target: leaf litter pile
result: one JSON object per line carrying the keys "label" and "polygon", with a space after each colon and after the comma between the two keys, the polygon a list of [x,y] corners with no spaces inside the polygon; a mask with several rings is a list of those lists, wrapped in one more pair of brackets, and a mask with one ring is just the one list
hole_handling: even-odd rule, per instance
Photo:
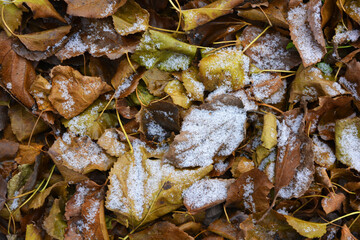
{"label": "leaf litter pile", "polygon": [[360,235],[360,3],[355,0],[130,0],[1,0],[0,71],[0,239],[153,239],[176,240],[205,239],[209,240],[232,239],[358,239]]}

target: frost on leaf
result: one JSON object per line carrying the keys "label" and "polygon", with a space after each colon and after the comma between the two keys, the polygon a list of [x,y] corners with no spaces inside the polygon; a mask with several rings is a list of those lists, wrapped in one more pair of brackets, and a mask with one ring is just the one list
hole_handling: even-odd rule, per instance
{"label": "frost on leaf", "polygon": [[354,118],[352,119],[344,119],[336,121],[335,130],[336,158],[344,164],[360,172],[360,163],[359,159],[360,153],[360,118]]}
{"label": "frost on leaf", "polygon": [[313,144],[314,160],[317,164],[324,167],[329,168],[334,164],[336,159],[335,155],[333,151],[329,145],[320,140],[318,136],[314,135],[312,139],[313,140]]}
{"label": "frost on leaf", "polygon": [[118,220],[123,224],[129,223],[131,226],[136,226],[140,223],[144,223],[149,222],[174,210],[182,205],[182,191],[187,188],[193,183],[206,175],[213,169],[212,165],[205,167],[188,170],[175,169],[172,165],[163,162],[159,159],[149,159],[156,156],[156,151],[150,149],[142,142],[135,140],[132,144],[134,149],[134,153],[128,152],[121,156],[114,165],[110,172],[109,178],[110,182],[106,200],[106,207],[110,210],[114,211],[118,216]]}
{"label": "frost on leaf", "polygon": [[115,29],[120,35],[124,36],[135,33],[139,32],[144,31],[148,28],[150,15],[146,10],[141,8],[141,6],[133,0],[127,0],[125,4],[114,14],[112,16],[113,21]]}
{"label": "frost on leaf", "polygon": [[62,165],[76,172],[80,173],[85,174],[94,170],[99,170],[104,171],[109,169],[113,163],[115,159],[106,155],[100,147],[95,143],[87,136],[81,137],[77,137],[72,133],[64,133],[62,137],[57,139],[54,143],[49,150],[49,154],[54,161],[58,165]]}
{"label": "frost on leaf", "polygon": [[129,150],[129,149],[128,145],[121,141],[119,132],[115,129],[113,128],[111,129],[106,129],[105,131],[98,140],[97,144],[106,151],[106,153],[114,157],[119,157]]}
{"label": "frost on leaf", "polygon": [[112,89],[109,85],[102,81],[100,77],[92,77],[84,76],[76,70],[68,66],[59,66],[52,68],[50,75],[52,79],[52,86],[50,94],[49,99],[53,106],[64,118],[69,119],[79,114],[92,104],[100,95],[111,90]]}
{"label": "frost on leaf", "polygon": [[303,98],[308,101],[316,101],[319,97],[326,96],[334,97],[340,95],[345,94],[346,92],[339,83],[333,81],[333,76],[324,74],[319,68],[315,67],[310,67],[304,68],[300,66],[297,71],[295,79],[291,85],[289,102],[299,102]]}
{"label": "frost on leaf", "polygon": [[243,108],[243,104],[239,98],[229,95],[219,95],[210,102],[203,104],[196,108],[191,109],[189,114],[185,118],[182,124],[180,134],[175,137],[174,141],[170,146],[169,150],[164,157],[165,161],[169,162],[175,166],[181,168],[212,165],[214,157],[218,156],[223,157],[230,155],[239,145],[243,140],[245,136],[245,130],[246,112]]}
{"label": "frost on leaf", "polygon": [[[301,62],[299,55],[294,48],[286,49],[287,46],[290,41],[289,39],[283,36],[278,32],[277,33],[268,31],[257,39],[245,52],[246,55],[250,57],[252,61],[258,68],[263,69],[268,69],[289,70],[295,66],[299,65]],[[263,29],[253,26],[246,27],[241,36],[241,43],[243,47],[248,46],[254,39],[260,35]]]}
{"label": "frost on leaf", "polygon": [[320,25],[320,26],[315,29],[321,29],[321,18],[320,14],[321,0],[313,0],[306,4],[300,3],[299,5],[289,10],[287,19],[289,24],[290,30],[290,35],[302,59],[303,65],[307,67],[321,61],[322,57],[326,54],[326,49],[322,41],[318,42],[318,40],[324,38],[322,31],[320,32],[313,32],[313,28],[310,23]]}
{"label": "frost on leaf", "polygon": [[227,197],[228,187],[229,189],[230,184],[235,181],[232,179],[203,179],[196,182],[187,189],[183,191],[184,204],[190,214],[194,214],[201,211],[212,207],[225,201]]}
{"label": "frost on leaf", "polygon": [[200,80],[202,81],[207,91],[212,91],[219,87],[223,85],[231,87],[234,90],[238,90],[243,87],[246,82],[248,82],[248,76],[250,64],[250,59],[246,55],[242,54],[242,51],[238,49],[233,47],[233,48],[222,49],[203,58],[199,63]]}
{"label": "frost on leaf", "polygon": [[197,51],[196,47],[187,43],[185,43],[176,39],[169,34],[152,30],[148,30],[150,31],[145,32],[142,38],[140,43],[132,56],[132,59],[148,69],[156,67],[164,71],[173,71],[186,70],[189,66]]}
{"label": "frost on leaf", "polygon": [[56,110],[52,107],[51,103],[48,98],[49,95],[51,90],[51,85],[45,78],[38,74],[36,78],[30,87],[29,91],[36,101],[39,110],[50,111],[54,111]]}
{"label": "frost on leaf", "polygon": [[181,81],[182,81],[185,88],[188,96],[191,100],[196,101],[203,101],[204,99],[204,92],[205,88],[202,82],[199,80],[197,68],[192,67],[182,72],[181,77]]}

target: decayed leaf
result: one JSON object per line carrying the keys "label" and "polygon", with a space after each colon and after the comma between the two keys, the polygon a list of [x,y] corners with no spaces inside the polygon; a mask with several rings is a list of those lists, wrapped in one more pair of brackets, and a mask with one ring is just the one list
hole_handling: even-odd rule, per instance
{"label": "decayed leaf", "polygon": [[150,15],[145,9],[142,9],[140,5],[133,0],[127,0],[125,4],[114,14],[112,16],[113,21],[115,29],[120,35],[124,36],[135,33],[139,32],[144,31],[148,28]]}
{"label": "decayed leaf", "polygon": [[149,227],[142,231],[129,235],[130,240],[141,240],[145,239],[150,240],[194,240],[194,238],[190,236],[178,227],[175,225],[169,222],[165,221],[160,221],[162,222],[155,223],[153,226]]}
{"label": "decayed leaf", "polygon": [[51,91],[49,97],[49,99],[53,106],[61,115],[67,119],[69,119],[79,114],[83,111],[89,106],[102,94],[111,90],[111,87],[102,81],[100,77],[92,77],[84,76],[76,70],[68,66],[56,66],[51,70],[52,86]]}
{"label": "decayed leaf", "polygon": [[194,101],[203,101],[204,99],[204,92],[205,88],[203,84],[199,81],[198,72],[197,68],[192,67],[182,72],[181,77],[181,81],[182,81],[185,88],[190,99]]}
{"label": "decayed leaf", "polygon": [[48,127],[41,118],[37,121],[38,118],[34,116],[30,113],[23,107],[17,104],[12,106],[9,110],[9,115],[11,123],[11,127],[13,132],[18,140],[21,141],[25,140],[29,138],[32,132],[34,136],[37,134],[42,132],[48,129]]}
{"label": "decayed leaf", "polygon": [[[22,11],[14,5],[15,4],[5,2],[1,2],[0,5],[0,10],[3,11],[3,17],[7,26],[9,27],[12,32],[13,32],[21,25],[22,15]],[[10,36],[12,35],[7,28],[4,23],[2,19],[0,21],[0,25],[5,31],[8,36]]]}
{"label": "decayed leaf", "polygon": [[275,115],[271,113],[266,113],[268,114],[264,115],[264,125],[261,138],[262,144],[264,147],[270,150],[272,148],[276,146],[277,142],[277,135],[276,124],[277,126],[276,120],[277,122],[276,117]]}
{"label": "decayed leaf", "polygon": [[230,86],[234,90],[238,90],[243,87],[246,82],[248,82],[249,63],[249,59],[246,55],[242,54],[242,51],[236,48],[229,48],[225,49],[222,49],[203,58],[199,63],[199,70],[201,78],[199,79],[204,83],[206,91],[213,91],[218,87],[222,85]]}
{"label": "decayed leaf", "polygon": [[196,169],[186,170],[176,169],[171,165],[164,163],[159,159],[150,159],[150,157],[156,157],[156,153],[146,147],[146,145],[138,140],[134,140],[132,144],[135,153],[128,152],[121,156],[114,165],[109,174],[110,184],[107,194],[106,205],[108,209],[114,211],[118,216],[118,220],[123,224],[129,224],[136,227],[139,223],[144,223],[149,222],[174,210],[182,205],[182,191],[190,186],[191,184],[200,179],[212,170],[212,165]]}
{"label": "decayed leaf", "polygon": [[29,207],[31,209],[36,209],[42,207],[45,202],[46,198],[53,192],[54,192],[61,196],[65,199],[67,194],[67,190],[66,189],[68,185],[69,184],[65,181],[60,181],[47,188],[47,189],[42,192],[38,193],[31,201]]}
{"label": "decayed leaf", "polygon": [[96,169],[103,171],[108,170],[111,166],[115,160],[113,158],[106,155],[101,148],[88,137],[87,136],[81,137],[77,137],[71,133],[64,133],[61,139],[59,137],[51,147],[48,152],[51,157],[57,165],[63,165],[79,173],[85,174],[92,171]]}
{"label": "decayed leaf", "polygon": [[34,51],[45,51],[56,44],[57,43],[66,35],[70,32],[71,27],[70,25],[68,26],[63,26],[53,29],[32,33],[21,35],[16,35],[19,39],[29,50]]}
{"label": "decayed leaf", "polygon": [[329,198],[323,198],[321,201],[321,203],[322,207],[326,214],[328,214],[332,212],[340,209],[342,205],[342,203],[345,199],[346,198],[344,194],[342,193],[335,193],[331,192],[326,196]]}
{"label": "decayed leaf", "polygon": [[97,143],[100,147],[104,149],[108,154],[114,157],[119,157],[129,150],[129,146],[126,144],[120,141],[119,137],[120,138],[119,134],[116,129],[106,129],[105,131],[98,140]]}
{"label": "decayed leaf", "polygon": [[[245,52],[246,55],[249,56],[256,66],[261,69],[274,69],[289,70],[295,66],[299,65],[301,62],[299,55],[294,48],[288,49],[286,48],[290,40],[282,35],[278,32],[267,32],[258,38]],[[243,47],[247,46],[259,35],[260,35],[263,29],[253,26],[246,27],[241,36],[241,43]]]}
{"label": "decayed leaf", "polygon": [[44,222],[43,224],[44,228],[49,235],[54,238],[60,240],[64,239],[65,230],[67,226],[67,225],[63,219],[63,211],[60,209],[63,208],[63,204],[62,200],[58,199],[55,199],[48,216],[44,218]]}
{"label": "decayed leaf", "polygon": [[107,230],[105,225],[104,204],[104,190],[103,186],[98,185],[91,181],[86,181],[78,184],[75,193],[69,200],[66,204],[65,211],[65,216],[68,222],[68,227],[64,238],[70,240],[75,238],[86,239],[91,239],[108,240],[109,238]]}
{"label": "decayed leaf", "polygon": [[12,141],[7,140],[5,139],[1,139],[0,142],[0,161],[8,160],[10,159],[14,159],[18,151],[19,147],[19,143]]}
{"label": "decayed leaf", "polygon": [[34,15],[34,19],[39,18],[43,18],[52,17],[57,19],[63,22],[66,22],[64,18],[59,14],[48,0],[15,0],[11,2],[15,3],[18,6],[24,3],[29,6]]}
{"label": "decayed leaf", "polygon": [[211,102],[203,104],[200,107],[191,109],[191,111],[185,118],[182,124],[180,134],[176,136],[174,142],[170,145],[170,149],[165,155],[164,159],[179,168],[189,167],[206,166],[212,164],[215,156],[228,156],[234,151],[243,140],[245,135],[244,128],[246,117],[246,112],[240,99],[230,95],[220,95]]}
{"label": "decayed leaf", "polygon": [[316,101],[319,97],[324,96],[328,96],[332,97],[346,93],[337,82],[331,81],[333,80],[331,75],[329,76],[325,74],[319,69],[316,67],[312,67],[304,68],[300,66],[297,71],[295,79],[292,83],[291,86],[289,102],[299,102],[303,98],[309,101]]}
{"label": "decayed leaf", "polygon": [[67,9],[67,14],[75,16],[77,16],[89,18],[104,18],[114,14],[117,10],[120,7],[126,3],[126,0],[115,0],[111,1],[95,0],[66,0],[64,1],[68,4]]}
{"label": "decayed leaf", "polygon": [[233,204],[237,204],[242,203],[246,210],[253,212],[260,212],[268,209],[269,203],[268,195],[273,185],[268,179],[265,173],[255,168],[241,175],[236,180],[233,184],[231,184],[228,191],[228,195],[226,201],[226,205]]}
{"label": "decayed leaf", "polygon": [[[300,3],[297,7],[291,8],[288,14],[287,20],[289,24],[291,38],[296,47],[299,52],[303,62],[303,66],[307,67],[321,61],[322,57],[326,54],[326,50],[325,46],[322,46],[322,43],[318,43],[317,38],[318,35],[323,35],[322,32],[313,32],[312,30],[311,23],[318,25],[315,29],[321,29],[321,18],[320,14],[321,2],[320,0],[314,0],[306,4]],[[312,9],[311,14],[308,14],[309,9]],[[323,36],[319,38],[324,38]],[[315,5],[312,3],[315,2]]]}
{"label": "decayed leaf", "polygon": [[31,94],[35,99],[39,110],[48,111],[55,111],[55,110],[52,106],[48,98],[50,94],[51,88],[52,87],[50,83],[43,77],[41,75],[37,75],[36,79],[34,81],[30,87],[29,91]]}
{"label": "decayed leaf", "polygon": [[305,237],[312,238],[319,238],[323,236],[326,232],[326,228],[327,224],[321,223],[310,222],[299,219],[291,216],[285,215],[284,216],[288,224],[292,226],[295,230],[303,236]]}
{"label": "decayed leaf", "polygon": [[186,96],[186,91],[182,83],[178,80],[173,80],[169,82],[168,82],[164,89],[164,92],[168,94],[172,99],[175,104],[187,109],[191,106],[191,102],[187,95]]}
{"label": "decayed leaf", "polygon": [[159,101],[161,102],[155,102],[146,107],[142,107],[137,116],[137,120],[139,123],[139,131],[145,134],[146,138],[151,141],[160,142],[164,141],[171,136],[171,133],[178,133],[180,130],[180,116],[178,107],[171,103],[167,102]]}
{"label": "decayed leaf", "polygon": [[28,91],[32,83],[36,77],[35,70],[31,62],[17,55],[11,48],[11,42],[10,38],[6,37],[6,35],[3,31],[0,35],[0,44],[2,47],[0,51],[0,64],[2,64],[1,73],[1,84],[9,90],[17,99],[23,103],[26,107],[31,108],[35,102],[31,95],[30,95]]}
{"label": "decayed leaf", "polygon": [[360,162],[357,160],[360,155],[360,150],[359,146],[360,142],[360,118],[359,117],[351,119],[344,119],[336,121],[335,130],[336,158],[344,164],[360,172]]}
{"label": "decayed leaf", "polygon": [[176,39],[169,34],[152,30],[148,30],[143,36],[140,43],[132,56],[132,59],[148,69],[155,67],[165,71],[173,71],[186,70],[195,56],[197,49],[195,46],[185,43]]}
{"label": "decayed leaf", "polygon": [[104,112],[99,119],[99,117],[102,111],[106,106],[107,102],[105,101],[97,100],[80,114],[68,120],[64,119],[62,120],[62,124],[72,132],[78,135],[83,136],[89,136],[91,139],[96,140],[104,133],[105,129],[117,126],[117,119],[115,113],[108,113]]}
{"label": "decayed leaf", "polygon": [[182,195],[184,199],[184,204],[190,214],[196,214],[196,213],[212,207],[225,201],[227,197],[228,188],[234,181],[234,179],[203,179],[196,182],[187,189],[183,191]]}

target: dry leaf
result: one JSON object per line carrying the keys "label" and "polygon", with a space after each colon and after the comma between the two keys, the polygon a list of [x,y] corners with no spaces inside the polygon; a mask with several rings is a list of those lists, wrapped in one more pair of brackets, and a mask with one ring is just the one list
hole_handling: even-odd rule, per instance
{"label": "dry leaf", "polygon": [[172,99],[173,102],[177,105],[186,109],[187,109],[191,106],[191,102],[187,95],[186,94],[186,90],[182,83],[178,80],[173,80],[169,82],[168,82],[164,89],[164,92],[168,94]]}
{"label": "dry leaf", "polygon": [[216,220],[209,225],[208,230],[226,238],[226,239],[235,240],[237,239],[237,235],[238,229],[232,224],[227,221],[223,218]]}
{"label": "dry leaf", "polygon": [[98,140],[97,143],[99,146],[105,150],[108,155],[115,157],[119,157],[129,150],[129,146],[121,141],[120,137],[116,129],[106,129],[105,131]]}
{"label": "dry leaf", "polygon": [[44,218],[44,222],[43,224],[44,228],[49,235],[54,238],[60,240],[64,239],[65,229],[67,225],[63,219],[63,201],[59,199],[55,199],[48,216]]}
{"label": "dry leaf", "polygon": [[1,139],[0,142],[0,162],[7,160],[14,159],[18,151],[19,147],[19,143],[12,141],[7,140],[5,139]]}
{"label": "dry leaf", "polygon": [[13,3],[15,3],[19,8],[22,3],[26,3],[29,7],[33,13],[34,17],[34,19],[39,18],[43,18],[52,17],[57,19],[63,22],[66,22],[64,18],[57,12],[51,3],[47,0],[14,0]]}
{"label": "dry leaf", "polygon": [[2,29],[4,29],[7,35],[10,36],[12,35],[9,31],[5,26],[4,21],[8,27],[13,32],[21,25],[22,15],[22,11],[18,8],[17,8],[15,4],[10,3],[6,2],[0,2],[0,7],[3,12],[3,19],[0,20],[0,25]]}
{"label": "dry leaf", "polygon": [[328,214],[337,210],[340,210],[343,202],[345,199],[346,198],[344,194],[342,193],[335,193],[331,192],[326,196],[329,198],[323,198],[321,201],[321,203],[322,207],[326,214]]}
{"label": "dry leaf", "polygon": [[326,228],[327,224],[321,223],[310,222],[306,221],[290,216],[284,215],[288,224],[292,226],[295,230],[303,236],[309,238],[321,238],[326,232]]}
{"label": "dry leaf", "polygon": [[52,85],[43,77],[41,75],[37,75],[36,79],[34,81],[30,87],[29,91],[31,94],[35,99],[39,110],[44,111],[56,111],[52,106],[50,101],[49,101],[48,97],[50,94]]}
{"label": "dry leaf", "polygon": [[350,231],[350,229],[346,226],[348,225],[344,225],[342,228],[341,232],[341,236],[340,240],[357,240],[356,236],[355,238],[354,236]]}
{"label": "dry leaf", "polygon": [[120,7],[126,3],[126,0],[115,0],[111,1],[95,0],[66,0],[64,1],[68,4],[67,9],[67,14],[75,16],[77,16],[89,18],[104,18],[114,14],[117,10]]}

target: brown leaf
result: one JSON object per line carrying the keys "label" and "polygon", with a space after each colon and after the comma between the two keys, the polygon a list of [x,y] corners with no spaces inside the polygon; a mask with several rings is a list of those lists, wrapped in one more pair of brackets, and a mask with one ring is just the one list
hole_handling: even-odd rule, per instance
{"label": "brown leaf", "polygon": [[202,166],[206,166],[212,164],[215,156],[228,156],[234,151],[243,140],[245,135],[244,128],[246,118],[246,114],[241,100],[233,96],[224,94],[218,96],[211,102],[200,105],[200,107],[191,109],[191,111],[184,119],[180,133],[175,138],[170,147],[169,151],[165,154],[164,159],[179,168]]}
{"label": "brown leaf", "polygon": [[209,225],[208,230],[226,238],[226,239],[235,240],[237,239],[237,234],[238,230],[237,229],[233,224],[229,223],[226,219],[222,218],[216,220]]}
{"label": "brown leaf", "polygon": [[94,239],[104,240],[109,239],[108,233],[105,225],[104,204],[104,187],[99,185],[89,180],[77,184],[75,193],[69,200],[66,204],[65,211],[65,217],[68,221],[68,226],[67,231],[64,239],[74,239],[74,234],[78,236],[80,240],[81,239]]}
{"label": "brown leaf", "polygon": [[0,33],[0,44],[2,47],[0,51],[0,64],[2,64],[1,73],[1,83],[13,95],[27,107],[31,108],[35,102],[31,95],[30,95],[28,91],[32,83],[35,79],[36,75],[35,70],[31,62],[17,55],[11,48],[11,39],[7,38],[5,32]]}
{"label": "brown leaf", "polygon": [[345,86],[352,95],[357,102],[360,102],[360,62],[359,62],[354,58],[352,61],[347,64],[347,69],[345,75],[345,77],[340,77],[339,82]]}
{"label": "brown leaf", "polygon": [[19,148],[19,144],[17,142],[11,141],[5,139],[1,139],[0,142],[0,161],[9,160],[13,160],[15,157],[17,153]]}
{"label": "brown leaf", "polygon": [[25,140],[29,138],[32,132],[33,132],[33,136],[44,131],[48,129],[48,127],[44,122],[43,120],[39,119],[39,121],[37,121],[38,117],[36,117],[32,114],[28,112],[29,111],[20,105],[17,104],[12,106],[9,110],[9,115],[11,123],[11,127],[13,132],[18,140],[21,141]]}
{"label": "brown leaf", "polygon": [[141,240],[145,239],[150,240],[191,240],[195,239],[193,238],[173,224],[169,222],[163,221],[159,222],[158,222],[142,231],[132,234],[129,235],[130,240]]}
{"label": "brown leaf", "polygon": [[323,6],[321,8],[321,26],[324,27],[328,22],[331,18],[334,13],[336,7],[335,2],[336,4],[336,0],[325,0]]}
{"label": "brown leaf", "polygon": [[269,202],[268,195],[270,191],[273,187],[273,184],[269,180],[266,174],[258,169],[254,168],[248,172],[244,173],[229,187],[228,194],[226,201],[226,205],[242,203],[247,211],[254,212],[260,212],[269,209]]}
{"label": "brown leaf", "polygon": [[110,155],[115,157],[119,157],[129,150],[129,149],[128,145],[122,142],[120,137],[116,129],[106,129],[102,136],[98,139],[97,144],[106,151],[106,153]]}
{"label": "brown leaf", "polygon": [[114,14],[117,10],[120,7],[126,3],[126,0],[102,1],[104,0],[65,0],[65,1],[68,5],[67,10],[67,14],[75,16],[77,16],[89,18],[104,18]]}
{"label": "brown leaf", "polygon": [[63,26],[53,29],[32,33],[21,35],[16,35],[19,39],[29,50],[34,51],[45,51],[56,44],[57,43],[66,35],[70,32],[71,27],[70,25],[68,26]]}
{"label": "brown leaf", "polygon": [[357,238],[351,233],[349,228],[348,228],[346,224],[342,227],[341,233],[341,237],[340,240],[357,240]]}
{"label": "brown leaf", "polygon": [[57,19],[65,23],[66,22],[64,18],[57,12],[51,3],[47,0],[15,0],[14,2],[19,5],[23,3],[26,3],[29,7],[33,13],[34,17],[34,19],[52,17]]}
{"label": "brown leaf", "polygon": [[0,102],[4,103],[2,104],[0,104],[0,131],[3,131],[7,124],[8,120],[8,106],[5,105],[5,103],[10,103],[10,97],[1,87],[0,90]]}
{"label": "brown leaf", "polygon": [[77,137],[71,133],[64,133],[62,138],[58,138],[48,151],[48,153],[57,165],[63,165],[68,168],[79,173],[85,174],[90,172],[96,169],[103,171],[108,170],[112,165],[115,159],[106,155],[100,147],[95,143],[87,136],[81,137]]}
{"label": "brown leaf", "polygon": [[171,74],[171,73],[159,70],[158,68],[153,68],[146,71],[143,76],[143,79],[147,86],[150,93],[158,97],[163,97],[165,94],[164,89],[168,82],[172,80],[173,78]]}
{"label": "brown leaf", "polygon": [[0,209],[1,211],[6,201],[7,187],[7,183],[3,177],[1,175],[0,178]]}
{"label": "brown leaf", "polygon": [[[316,41],[322,38],[317,35],[323,32],[321,31],[318,33],[312,31],[311,22],[317,25],[317,29],[321,28],[321,21],[320,14],[321,0],[315,0],[317,1],[315,5],[311,2],[312,3],[302,4],[302,3],[297,6],[290,9],[287,19],[289,24],[291,38],[301,56],[303,64],[306,67],[314,64],[321,61],[322,57],[326,54],[326,49],[321,44]],[[312,14],[308,15],[309,9],[312,9]]]}
{"label": "brown leaf", "polygon": [[[268,31],[263,35],[256,40],[245,52],[246,55],[250,57],[256,66],[261,69],[270,69],[289,70],[295,66],[299,65],[301,62],[299,55],[295,49],[293,48],[287,50],[286,48],[290,40],[282,35],[278,32],[272,31]],[[253,26],[249,26],[244,29],[242,35],[242,39],[241,43],[243,47],[248,46],[263,30],[263,29]]]}
{"label": "brown leaf", "polygon": [[321,23],[321,17],[319,16],[321,12],[322,1],[320,0],[310,0],[308,4],[308,9],[307,14],[308,22],[309,24],[314,37],[317,43],[324,49],[326,48],[326,45]]}
{"label": "brown leaf", "polygon": [[227,197],[228,187],[235,181],[232,179],[203,179],[196,182],[187,189],[183,191],[182,195],[184,200],[184,204],[190,214],[195,214],[204,210],[208,209],[221,203],[225,201]]}
{"label": "brown leaf", "polygon": [[19,147],[19,151],[17,155],[17,158],[15,159],[18,164],[33,164],[39,155],[41,154],[43,145],[33,143],[30,145],[20,145]]}
{"label": "brown leaf", "polygon": [[47,188],[43,191],[39,193],[32,199],[31,200],[29,207],[31,209],[37,209],[43,206],[44,203],[48,196],[53,192],[54,192],[58,195],[57,196],[61,195],[64,199],[66,198],[68,193],[66,189],[68,185],[68,182],[64,181],[60,181],[55,183],[51,186]]}
{"label": "brown leaf", "polygon": [[51,85],[45,78],[40,75],[37,75],[37,76],[33,83],[30,87],[29,91],[31,94],[35,99],[39,110],[44,111],[57,111],[52,107],[51,103],[48,98],[49,95],[51,90]]}
{"label": "brown leaf", "polygon": [[321,167],[317,166],[315,167],[316,173],[315,178],[317,182],[321,183],[327,187],[330,188],[333,186],[330,179],[325,167]]}
{"label": "brown leaf", "polygon": [[134,119],[137,113],[138,113],[138,109],[136,107],[132,106],[130,106],[128,101],[124,98],[120,99],[117,99],[116,102],[116,109],[122,117],[126,118],[127,119]]}
{"label": "brown leaf", "polygon": [[92,77],[84,76],[76,70],[68,66],[57,66],[52,69],[50,75],[52,79],[52,86],[50,94],[49,99],[53,106],[64,118],[69,119],[79,114],[92,104],[100,95],[111,90],[112,88],[98,77]]}
{"label": "brown leaf", "polygon": [[321,203],[322,207],[326,214],[328,214],[337,210],[341,210],[341,206],[346,197],[345,196],[343,193],[335,193],[331,192],[326,196],[329,198],[323,198],[321,201]]}
{"label": "brown leaf", "polygon": [[180,119],[179,108],[175,105],[168,102],[161,101],[159,102],[155,102],[146,107],[142,107],[137,116],[137,120],[140,126],[139,131],[145,134],[146,138],[151,141],[161,142],[167,139],[171,136],[171,132],[177,134],[180,130]]}

